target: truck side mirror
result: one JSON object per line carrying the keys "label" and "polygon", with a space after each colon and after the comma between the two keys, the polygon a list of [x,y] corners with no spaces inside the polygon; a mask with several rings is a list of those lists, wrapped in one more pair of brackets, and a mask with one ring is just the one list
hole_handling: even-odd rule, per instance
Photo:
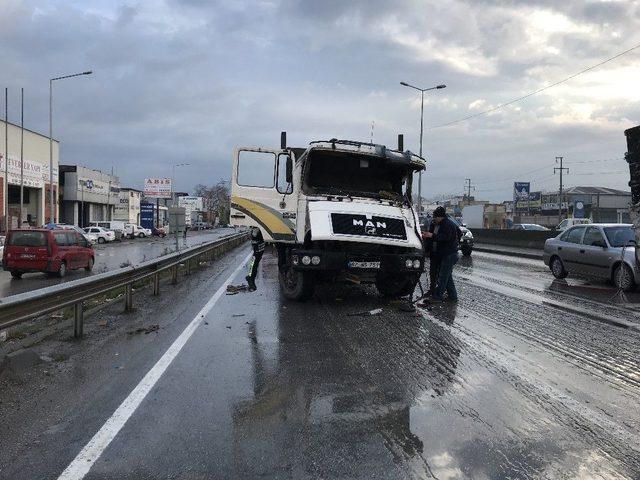
{"label": "truck side mirror", "polygon": [[286,160],[286,183],[291,184],[293,180],[293,161],[292,159],[289,155]]}

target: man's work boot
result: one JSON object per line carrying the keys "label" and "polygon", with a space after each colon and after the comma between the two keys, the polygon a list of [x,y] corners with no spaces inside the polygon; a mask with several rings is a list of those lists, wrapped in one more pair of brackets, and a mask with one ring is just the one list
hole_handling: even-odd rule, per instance
{"label": "man's work boot", "polygon": [[246,276],[245,278],[247,282],[249,291],[256,291],[257,289],[255,282],[255,280],[249,276]]}

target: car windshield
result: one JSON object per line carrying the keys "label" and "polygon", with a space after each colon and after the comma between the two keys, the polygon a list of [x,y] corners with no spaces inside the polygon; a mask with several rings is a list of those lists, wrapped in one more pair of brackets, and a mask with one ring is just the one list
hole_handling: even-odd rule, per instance
{"label": "car windshield", "polygon": [[305,189],[310,193],[316,193],[359,196],[400,200],[405,193],[407,176],[411,176],[411,171],[405,166],[392,165],[384,158],[361,154],[318,150],[310,152],[305,178]]}
{"label": "car windshield", "polygon": [[47,245],[47,237],[44,232],[32,231],[22,231],[18,232],[11,232],[8,245],[13,246],[30,246],[34,247],[45,246]]}
{"label": "car windshield", "polygon": [[533,224],[529,224],[531,225],[526,225],[524,228],[527,230],[540,231],[548,230],[546,228],[539,225]]}
{"label": "car windshield", "polygon": [[621,247],[626,245],[629,246],[631,241],[635,241],[635,233],[630,226],[620,226],[618,227],[605,227],[604,230],[606,235],[609,242],[612,247]]}

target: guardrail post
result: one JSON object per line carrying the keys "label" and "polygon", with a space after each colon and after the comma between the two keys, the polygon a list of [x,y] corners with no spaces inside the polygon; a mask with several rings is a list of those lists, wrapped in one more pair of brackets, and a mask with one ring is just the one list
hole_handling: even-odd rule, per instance
{"label": "guardrail post", "polygon": [[83,334],[83,302],[79,302],[74,304],[74,338],[82,338]]}
{"label": "guardrail post", "polygon": [[132,283],[128,283],[125,287],[125,312],[131,312],[133,309],[133,292]]}
{"label": "guardrail post", "polygon": [[156,273],[153,277],[153,295],[157,295],[156,296],[160,294],[160,277],[159,273]]}
{"label": "guardrail post", "polygon": [[191,273],[191,259],[187,259],[186,262],[186,275],[190,275]]}
{"label": "guardrail post", "polygon": [[175,266],[171,267],[171,284],[175,285],[176,283],[177,285],[178,275],[178,269],[177,265],[173,265]]}

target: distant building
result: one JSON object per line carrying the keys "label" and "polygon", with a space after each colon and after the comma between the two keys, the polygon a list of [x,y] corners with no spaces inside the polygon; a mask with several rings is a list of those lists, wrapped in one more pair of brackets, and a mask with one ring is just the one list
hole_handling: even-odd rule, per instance
{"label": "distant building", "polygon": [[189,226],[199,221],[202,221],[206,208],[206,203],[205,198],[192,196],[180,196],[178,199],[178,207],[185,207],[185,223]]}
{"label": "distant building", "polygon": [[[21,216],[23,225],[40,226],[49,221],[50,193],[49,157],[50,153],[50,142],[47,136],[25,129],[24,134],[23,153],[24,165],[21,169],[20,141],[21,135],[21,127],[10,123],[7,125],[8,135],[8,164],[5,164],[4,152],[5,146],[5,122],[0,120],[0,169],[0,231],[4,232],[6,216],[8,215],[9,228],[15,228],[19,226]],[[53,140],[53,172],[54,212],[55,220],[58,220],[58,175],[59,141]],[[23,187],[22,204],[22,211],[20,201],[20,187],[21,183]],[[8,175],[5,179],[5,165]],[[5,189],[9,190],[5,196]]]}
{"label": "distant building", "polygon": [[62,195],[61,206],[61,222],[86,227],[92,222],[113,220],[114,209],[117,204],[120,190],[120,181],[118,177],[97,170],[75,165],[60,165],[60,187]]}
{"label": "distant building", "polygon": [[142,194],[141,190],[130,188],[121,188],[119,193],[118,202],[114,214],[114,220],[118,220],[139,225],[140,223],[140,209]]}

